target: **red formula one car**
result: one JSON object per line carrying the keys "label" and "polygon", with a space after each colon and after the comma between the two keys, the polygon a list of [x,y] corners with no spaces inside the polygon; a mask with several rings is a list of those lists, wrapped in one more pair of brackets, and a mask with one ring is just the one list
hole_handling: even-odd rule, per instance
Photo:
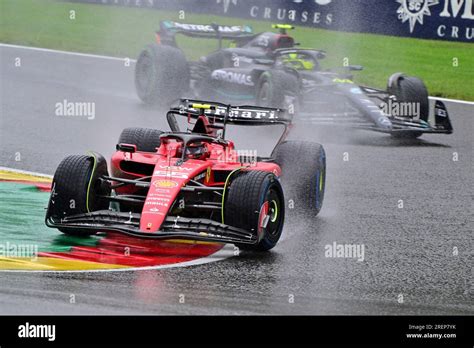
{"label": "red formula one car", "polygon": [[[280,178],[288,183],[285,192],[296,208],[310,212],[314,217],[321,208],[324,196],[325,170],[325,154],[322,145],[306,142],[283,142],[291,121],[282,110],[249,106],[234,107],[218,103],[208,104],[199,101],[181,100],[181,104],[166,113],[171,132],[140,128],[127,128],[121,134],[116,153],[112,156],[110,176],[105,158],[97,153],[68,156],[60,164],[56,171],[46,217],[46,225],[68,234],[85,236],[102,232],[118,232],[143,238],[200,240],[235,244],[242,248],[262,251],[272,249],[280,239],[285,217],[285,200]],[[227,124],[246,125],[284,125],[285,131],[270,158],[242,156],[235,150],[233,142],[224,138]],[[188,124],[188,132],[180,131],[176,116],[186,116]]]}

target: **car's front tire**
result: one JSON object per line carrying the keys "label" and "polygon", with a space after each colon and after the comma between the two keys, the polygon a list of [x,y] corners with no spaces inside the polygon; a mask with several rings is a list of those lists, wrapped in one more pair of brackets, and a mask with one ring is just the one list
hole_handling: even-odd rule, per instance
{"label": "car's front tire", "polygon": [[253,232],[258,236],[259,240],[258,244],[254,245],[242,244],[236,244],[239,248],[244,250],[267,251],[275,247],[281,236],[283,228],[285,212],[283,191],[277,178],[271,173],[259,171],[245,171],[236,174],[235,178],[233,178],[226,193],[224,209],[224,223],[228,225],[238,227]]}
{"label": "car's front tire", "polygon": [[[388,82],[387,93],[396,97],[397,102],[402,103],[410,103],[413,105],[418,105],[419,109],[419,114],[417,119],[424,122],[429,122],[429,113],[430,109],[429,102],[429,93],[423,81],[417,77],[407,76],[401,73],[391,75]],[[393,138],[406,139],[412,139],[420,137],[423,133],[421,132],[397,132],[392,134]]]}
{"label": "car's front tire", "polygon": [[[48,209],[48,215],[53,218],[58,220],[65,217],[73,215],[86,213],[99,210],[105,210],[109,208],[109,202],[99,196],[102,195],[110,195],[110,188],[101,186],[100,176],[108,175],[107,164],[104,158],[100,155],[95,153],[90,155],[71,155],[62,160],[55,173],[52,184],[52,189],[50,201]],[[92,230],[63,227],[58,229],[65,234],[80,236],[94,235],[97,231]]]}

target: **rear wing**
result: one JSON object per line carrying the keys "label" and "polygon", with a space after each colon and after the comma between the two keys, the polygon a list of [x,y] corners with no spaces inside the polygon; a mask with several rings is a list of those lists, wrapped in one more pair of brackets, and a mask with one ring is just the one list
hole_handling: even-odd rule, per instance
{"label": "rear wing", "polygon": [[215,123],[242,125],[270,125],[275,124],[290,125],[292,121],[292,115],[289,115],[284,109],[244,105],[242,106],[234,106],[221,103],[187,99],[182,99],[177,107],[171,108],[168,114],[178,114],[190,118],[197,119],[203,115],[211,119]]}
{"label": "rear wing", "polygon": [[292,116],[282,109],[253,106],[234,106],[221,103],[187,99],[181,99],[179,105],[170,109],[167,114],[167,121],[172,131],[181,133],[179,125],[175,116],[177,115],[187,117],[189,125],[191,119],[196,121],[192,130],[188,128],[188,132],[201,134],[205,134],[216,138],[225,141],[226,128],[228,124],[248,126],[283,125],[285,129],[278,141],[279,145],[287,136],[292,123]]}
{"label": "rear wing", "polygon": [[190,24],[171,21],[160,21],[160,30],[156,33],[162,43],[175,45],[175,34],[182,34],[190,37],[201,38],[217,39],[220,41],[223,39],[236,39],[250,37],[254,36],[253,29],[249,26],[235,26],[212,24]]}

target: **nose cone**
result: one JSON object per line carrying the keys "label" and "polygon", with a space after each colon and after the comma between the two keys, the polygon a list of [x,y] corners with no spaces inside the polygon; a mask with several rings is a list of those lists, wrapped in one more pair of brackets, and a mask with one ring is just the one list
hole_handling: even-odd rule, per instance
{"label": "nose cone", "polygon": [[164,178],[157,176],[153,176],[148,194],[142,210],[140,222],[140,231],[153,233],[158,231],[166,218],[173,203],[179,193],[184,180],[182,179],[168,178]]}

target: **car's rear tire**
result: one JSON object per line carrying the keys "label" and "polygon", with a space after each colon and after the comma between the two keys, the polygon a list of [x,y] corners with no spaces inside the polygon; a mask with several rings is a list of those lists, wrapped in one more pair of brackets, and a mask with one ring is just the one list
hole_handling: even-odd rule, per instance
{"label": "car's rear tire", "polygon": [[151,44],[146,47],[140,54],[137,60],[135,71],[135,83],[137,94],[142,101],[148,104],[159,104],[166,109],[171,105],[173,101],[179,99],[183,93],[189,88],[190,78],[189,65],[183,52],[177,48],[165,45]]}
{"label": "car's rear tire", "polygon": [[[51,197],[48,209],[48,215],[56,219],[60,219],[68,216],[86,213],[99,210],[104,210],[109,208],[109,202],[98,195],[110,195],[110,188],[104,187],[98,177],[104,175],[108,175],[107,164],[104,158],[98,154],[89,155],[71,155],[62,160],[55,173],[52,184],[52,190]],[[93,230],[69,228],[59,228],[60,231],[68,235],[83,236],[92,235],[98,232]]]}
{"label": "car's rear tire", "polygon": [[291,115],[297,113],[298,105],[299,83],[298,79],[295,75],[283,70],[270,70],[262,73],[259,80],[257,88],[257,95],[256,102],[258,106],[267,107],[286,109]]}
{"label": "car's rear tire", "polygon": [[272,153],[272,157],[282,170],[281,177],[287,202],[297,212],[302,212],[311,216],[317,216],[321,209],[323,204],[325,191],[326,169],[326,157],[324,147],[318,143],[303,141],[287,141],[278,145]]}
{"label": "car's rear tire", "polygon": [[[265,251],[272,249],[277,243],[281,236],[283,228],[285,212],[283,190],[277,178],[271,173],[259,171],[246,171],[235,174],[227,190],[224,208],[224,223],[230,225],[254,232],[259,237],[259,241],[257,245],[240,244],[236,244],[239,248],[244,250]],[[262,221],[268,215],[268,222],[266,227],[262,227]]]}
{"label": "car's rear tire", "polygon": [[129,128],[125,128],[122,132],[119,138],[118,143],[136,145],[137,151],[150,152],[156,152],[156,148],[160,146],[161,142],[160,140],[160,136],[163,132],[161,130],[146,128],[140,128],[133,127]]}

